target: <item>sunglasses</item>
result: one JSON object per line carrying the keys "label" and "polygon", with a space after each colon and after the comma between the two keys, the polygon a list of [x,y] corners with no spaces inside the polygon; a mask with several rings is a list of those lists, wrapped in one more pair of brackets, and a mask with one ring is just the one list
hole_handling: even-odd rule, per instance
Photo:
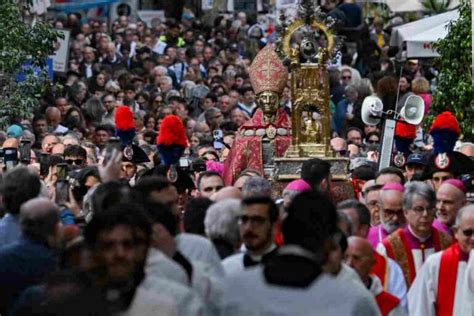
{"label": "sunglasses", "polygon": [[67,164],[71,165],[75,164],[76,165],[82,165],[84,161],[83,159],[68,159],[66,160],[65,160]]}
{"label": "sunglasses", "polygon": [[353,77],[349,76],[343,76],[342,79],[344,79],[347,80],[345,79],[349,80]]}
{"label": "sunglasses", "polygon": [[348,153],[348,151],[343,149],[343,150],[334,151],[337,153],[341,156],[346,156]]}
{"label": "sunglasses", "polygon": [[466,237],[472,237],[472,236],[474,233],[474,229],[465,229],[467,230],[462,230],[463,235]]}
{"label": "sunglasses", "polygon": [[380,142],[377,140],[368,140],[368,142],[366,143],[373,144],[377,144]]}

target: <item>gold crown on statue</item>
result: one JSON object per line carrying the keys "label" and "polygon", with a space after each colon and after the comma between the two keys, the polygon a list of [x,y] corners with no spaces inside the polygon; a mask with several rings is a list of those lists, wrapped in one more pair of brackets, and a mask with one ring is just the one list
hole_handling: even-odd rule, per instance
{"label": "gold crown on statue", "polygon": [[281,94],[287,82],[288,74],[288,69],[284,65],[275,51],[272,44],[268,44],[256,55],[249,69],[249,75],[252,86],[256,94],[266,91],[270,91]]}

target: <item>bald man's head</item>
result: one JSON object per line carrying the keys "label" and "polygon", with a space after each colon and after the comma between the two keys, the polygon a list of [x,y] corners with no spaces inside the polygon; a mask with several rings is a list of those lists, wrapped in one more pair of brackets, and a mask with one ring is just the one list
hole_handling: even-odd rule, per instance
{"label": "bald man's head", "polygon": [[436,206],[437,210],[437,217],[440,222],[448,226],[453,226],[458,210],[466,204],[466,194],[460,189],[447,181],[442,183],[436,192],[436,198],[437,202]]}
{"label": "bald man's head", "polygon": [[332,147],[334,151],[338,152],[342,150],[347,150],[347,144],[346,140],[340,137],[334,137],[336,138],[332,138],[330,142],[331,146]]}
{"label": "bald man's head", "polygon": [[474,144],[472,144],[466,143],[468,144],[463,144],[459,150],[459,152],[463,153],[465,155],[470,157],[474,157]]}
{"label": "bald man's head", "polygon": [[375,263],[375,257],[374,259],[373,249],[370,243],[366,239],[359,237],[354,236],[348,238],[348,247],[345,256],[346,260],[346,264],[352,267],[358,274],[364,283],[367,283],[369,279],[369,275],[372,268]]}
{"label": "bald man's head", "polygon": [[7,138],[3,144],[3,148],[18,148],[19,146],[19,144],[18,139],[14,138]]}
{"label": "bald man's head", "polygon": [[20,209],[20,223],[23,234],[29,238],[43,242],[51,243],[51,238],[56,236],[58,229],[60,209],[56,204],[49,199],[40,197],[42,198],[35,198],[28,201],[23,204]]}
{"label": "bald man's head", "polygon": [[231,186],[233,187],[225,187],[215,193],[211,196],[211,200],[217,202],[228,199],[242,199],[242,195],[240,190],[238,188]]}
{"label": "bald man's head", "polygon": [[47,124],[54,129],[56,129],[59,124],[61,120],[61,113],[59,109],[55,107],[48,107],[46,110]]}

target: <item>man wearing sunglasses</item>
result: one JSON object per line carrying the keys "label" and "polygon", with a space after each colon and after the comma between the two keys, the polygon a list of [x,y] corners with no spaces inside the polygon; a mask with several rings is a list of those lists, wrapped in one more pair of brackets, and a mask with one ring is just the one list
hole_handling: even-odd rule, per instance
{"label": "man wearing sunglasses", "polygon": [[474,249],[474,205],[469,205],[460,209],[457,214],[454,229],[454,235],[457,242],[445,250],[429,257],[417,276],[408,294],[409,308],[410,315],[424,315],[428,316],[435,315],[471,315],[470,306],[469,302],[470,298],[465,294],[469,292],[467,285],[467,263],[469,256],[469,252]]}
{"label": "man wearing sunglasses", "polygon": [[276,224],[279,212],[277,207],[272,199],[268,197],[250,197],[243,200],[241,205],[242,207],[241,215],[239,216],[240,236],[246,250],[245,252],[236,254],[225,259],[222,263],[227,276],[230,276],[242,271],[247,268],[260,264],[267,260],[273,255],[276,248],[275,244],[273,243]]}
{"label": "man wearing sunglasses", "polygon": [[87,162],[87,153],[85,149],[78,145],[73,145],[66,147],[64,151],[65,162],[69,165],[76,169],[81,169],[85,167]]}

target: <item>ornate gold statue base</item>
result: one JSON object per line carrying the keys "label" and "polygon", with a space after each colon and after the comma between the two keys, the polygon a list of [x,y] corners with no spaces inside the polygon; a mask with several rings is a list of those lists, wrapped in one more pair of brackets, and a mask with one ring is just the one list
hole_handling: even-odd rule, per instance
{"label": "ornate gold statue base", "polygon": [[327,145],[314,143],[304,143],[297,146],[292,145],[288,148],[285,154],[285,158],[299,158],[303,157],[314,158],[319,158],[324,159],[328,157],[332,157],[334,154],[332,150]]}

